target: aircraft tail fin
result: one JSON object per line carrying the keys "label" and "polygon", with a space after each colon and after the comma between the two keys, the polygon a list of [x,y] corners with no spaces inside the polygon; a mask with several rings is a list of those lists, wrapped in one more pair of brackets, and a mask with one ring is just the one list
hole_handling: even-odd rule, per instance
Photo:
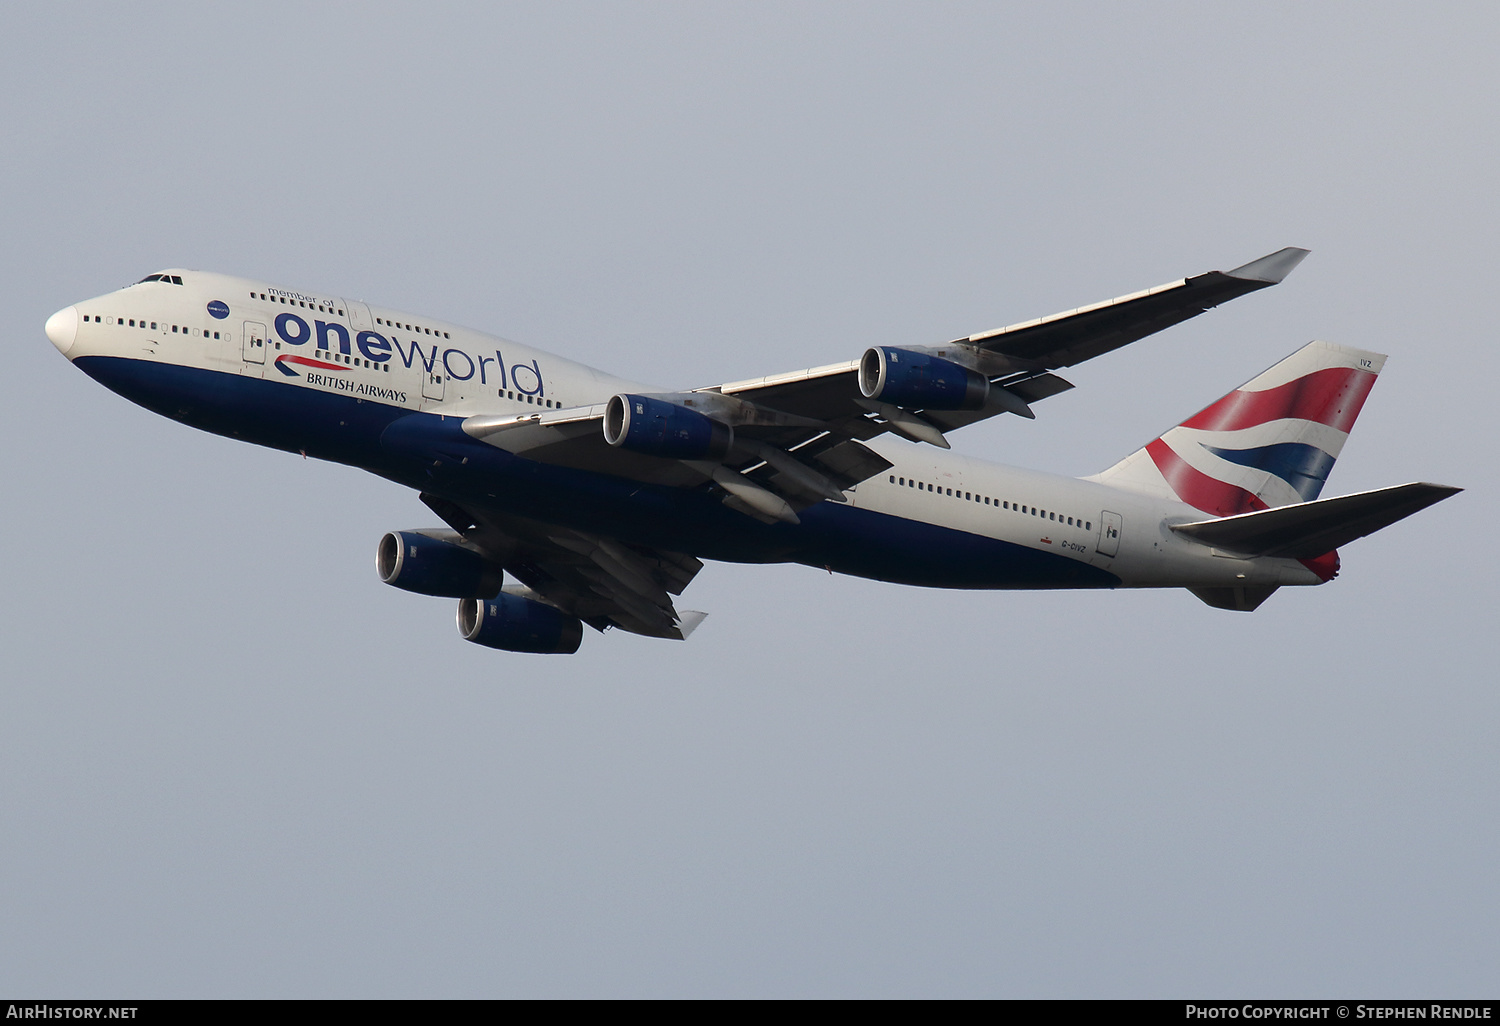
{"label": "aircraft tail fin", "polygon": [[1225,517],[1316,500],[1386,359],[1384,355],[1315,340],[1094,478],[1101,483],[1131,491],[1183,501],[1212,516]]}

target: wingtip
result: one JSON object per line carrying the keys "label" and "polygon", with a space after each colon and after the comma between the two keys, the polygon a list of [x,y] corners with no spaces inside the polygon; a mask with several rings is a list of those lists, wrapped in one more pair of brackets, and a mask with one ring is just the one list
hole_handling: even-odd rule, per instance
{"label": "wingtip", "polygon": [[1307,257],[1310,251],[1300,247],[1287,247],[1224,273],[1229,277],[1240,279],[1265,282],[1269,284],[1278,284]]}
{"label": "wingtip", "polygon": [[708,615],[706,612],[691,610],[683,610],[678,613],[678,621],[677,626],[681,640],[686,640]]}

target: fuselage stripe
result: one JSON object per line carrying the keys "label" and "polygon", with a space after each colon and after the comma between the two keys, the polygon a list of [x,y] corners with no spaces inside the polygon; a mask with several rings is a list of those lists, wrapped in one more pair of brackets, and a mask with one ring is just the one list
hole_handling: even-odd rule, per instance
{"label": "fuselage stripe", "polygon": [[313,358],[284,354],[277,357],[275,363],[292,363],[317,369],[339,371],[345,371],[350,369],[340,364],[335,364],[317,360]]}

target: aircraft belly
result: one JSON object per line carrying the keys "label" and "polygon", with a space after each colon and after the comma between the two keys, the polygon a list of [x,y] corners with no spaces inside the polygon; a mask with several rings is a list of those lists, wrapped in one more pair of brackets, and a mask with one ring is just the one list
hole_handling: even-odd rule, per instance
{"label": "aircraft belly", "polygon": [[794,561],[854,575],[896,583],[936,587],[984,589],[1084,588],[1113,588],[1121,583],[1116,575],[1075,558],[991,537],[880,512],[825,502],[802,512],[804,543]]}
{"label": "aircraft belly", "polygon": [[206,431],[275,448],[373,469],[381,458],[378,439],[389,422],[409,414],[408,410],[356,396],[220,371],[118,357],[93,356],[76,359],[75,365],[111,390],[152,411]]}
{"label": "aircraft belly", "polygon": [[[820,503],[801,512],[802,524],[762,524],[726,507],[709,491],[647,484],[594,471],[538,463],[462,436],[458,421],[345,394],[220,371],[118,357],[80,357],[79,369],[135,403],[168,417],[217,434],[357,466],[403,484],[544,523],[554,523],[706,558],[735,562],[798,562],[867,578],[918,585],[967,588],[1114,587],[1117,576],[1074,559],[975,534],[843,504]],[[431,434],[437,460],[424,457],[425,440],[403,447],[390,442],[407,428]]]}

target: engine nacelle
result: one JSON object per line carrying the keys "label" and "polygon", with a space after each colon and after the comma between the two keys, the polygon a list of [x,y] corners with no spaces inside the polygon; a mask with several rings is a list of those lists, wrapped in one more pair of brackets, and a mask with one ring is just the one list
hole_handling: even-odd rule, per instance
{"label": "engine nacelle", "polygon": [[573,654],[581,645],[582,625],[580,620],[546,604],[504,592],[489,599],[466,598],[460,601],[457,613],[457,624],[460,633],[466,640],[493,648],[511,651],[542,654]]}
{"label": "engine nacelle", "polygon": [[418,532],[388,532],[381,538],[377,550],[377,572],[383,582],[408,591],[434,596],[460,598],[486,597],[497,593],[503,585],[503,571],[478,553],[453,543]]}
{"label": "engine nacelle", "polygon": [[990,389],[989,381],[981,374],[945,359],[912,350],[889,347],[872,347],[865,352],[860,360],[858,378],[860,390],[865,397],[900,407],[940,410],[977,410],[985,405]]}
{"label": "engine nacelle", "polygon": [[608,444],[634,452],[671,459],[716,460],[723,457],[733,443],[732,428],[699,412],[649,396],[617,394],[608,401],[603,422],[604,438]]}

